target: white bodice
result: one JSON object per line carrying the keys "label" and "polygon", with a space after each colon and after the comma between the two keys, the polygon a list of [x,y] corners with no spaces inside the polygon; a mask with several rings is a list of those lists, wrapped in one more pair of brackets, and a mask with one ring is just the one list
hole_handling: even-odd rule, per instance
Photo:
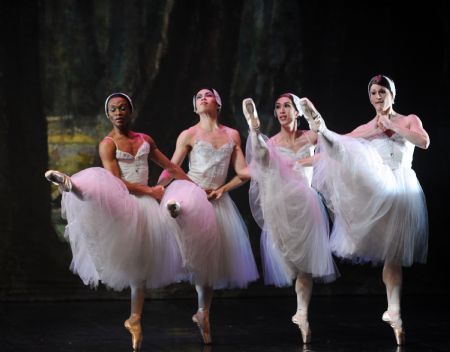
{"label": "white bodice", "polygon": [[277,151],[282,155],[287,158],[287,159],[292,166],[292,169],[299,172],[304,172],[310,184],[312,179],[313,171],[313,167],[307,166],[299,167],[298,161],[304,158],[311,157],[314,153],[314,146],[308,143],[297,151],[296,152],[288,148],[280,146],[276,146]]}
{"label": "white bodice", "polygon": [[231,139],[226,143],[217,149],[209,142],[202,140],[197,140],[194,144],[189,156],[189,169],[188,176],[199,186],[204,189],[216,189],[225,183],[228,173],[229,165],[235,144]]}
{"label": "white bodice", "polygon": [[408,141],[403,137],[396,133],[390,137],[383,133],[370,139],[371,144],[378,152],[383,160],[384,164],[388,165],[392,170],[397,169],[401,167],[410,168],[412,167],[413,156],[415,145]]}
{"label": "white bodice", "polygon": [[131,183],[136,183],[146,185],[148,184],[149,171],[148,160],[148,156],[150,152],[150,146],[148,142],[144,140],[137,152],[135,156],[131,155],[130,153],[119,150],[116,145],[116,158],[118,162],[122,178],[127,181]]}

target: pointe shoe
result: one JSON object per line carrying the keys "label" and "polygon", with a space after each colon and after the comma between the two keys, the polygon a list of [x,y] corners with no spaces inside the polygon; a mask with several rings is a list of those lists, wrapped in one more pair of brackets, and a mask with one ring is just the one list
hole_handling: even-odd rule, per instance
{"label": "pointe shoe", "polygon": [[324,121],[320,114],[309,99],[305,98],[301,98],[303,99],[300,99],[300,104],[304,114],[304,116],[308,123],[311,130],[317,133],[318,132],[323,132],[326,128],[325,122]]}
{"label": "pointe shoe", "polygon": [[197,324],[197,325],[199,329],[203,340],[206,345],[210,344],[212,343],[210,331],[209,315],[209,311],[207,310],[198,310],[192,317],[192,321]]}
{"label": "pointe shoe", "polygon": [[310,329],[308,320],[306,315],[305,314],[298,311],[292,318],[292,322],[297,325],[301,333],[303,342],[305,344],[309,344],[311,341],[311,331]]}
{"label": "pointe shoe", "polygon": [[54,170],[48,170],[45,174],[45,178],[49,181],[56,185],[57,185],[60,190],[61,191],[70,192],[72,189],[72,184],[71,180],[69,176],[61,172]]}
{"label": "pointe shoe", "polygon": [[251,98],[247,98],[243,100],[242,105],[244,115],[251,130],[252,130],[258,133],[260,132],[260,123],[255,105],[252,99]]}
{"label": "pointe shoe", "polygon": [[131,319],[127,319],[124,323],[125,328],[129,331],[132,337],[132,345],[133,351],[138,351],[140,350],[143,338],[142,334],[142,330],[140,322],[140,320],[134,321],[130,318]]}
{"label": "pointe shoe", "polygon": [[166,208],[169,212],[172,217],[175,218],[179,215],[181,211],[181,207],[180,203],[174,200],[169,200],[166,204]]}
{"label": "pointe shoe", "polygon": [[382,320],[389,324],[392,328],[393,329],[397,345],[401,346],[405,344],[405,333],[402,325],[402,321],[399,313],[395,313],[387,311],[385,312],[384,312],[382,316]]}

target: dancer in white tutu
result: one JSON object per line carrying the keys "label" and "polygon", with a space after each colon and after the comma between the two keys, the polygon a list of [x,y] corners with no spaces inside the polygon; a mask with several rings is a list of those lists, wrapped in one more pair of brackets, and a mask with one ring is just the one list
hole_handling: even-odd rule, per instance
{"label": "dancer in white tutu", "polygon": [[403,115],[394,111],[393,105],[396,94],[394,82],[385,75],[377,75],[370,80],[368,87],[369,100],[375,109],[376,114],[373,119],[344,136],[334,133],[327,129],[321,116],[310,102],[304,106],[305,116],[310,124],[310,128],[319,132],[319,143],[320,157],[314,166],[314,185],[324,196],[328,205],[334,214],[334,225],[331,237],[332,250],[338,256],[356,263],[370,262],[374,264],[383,264],[383,280],[386,286],[387,296],[387,309],[381,318],[392,326],[398,346],[405,342],[405,335],[401,317],[400,305],[402,281],[402,266],[410,266],[415,262],[426,263],[428,236],[428,222],[426,203],[422,189],[412,168],[413,153],[416,146],[426,150],[430,144],[429,136],[422,126],[421,120],[415,115]]}
{"label": "dancer in white tutu", "polygon": [[[193,98],[194,111],[199,117],[199,122],[181,133],[178,138],[172,160],[176,164],[181,165],[185,158],[189,155],[189,177],[208,194],[212,210],[208,210],[203,204],[206,200],[206,195],[203,200],[196,196],[196,202],[192,201],[190,194],[184,190],[184,182],[174,181],[168,187],[161,205],[166,206],[178,223],[178,236],[184,261],[191,272],[191,282],[195,285],[198,296],[198,309],[192,318],[199,328],[205,344],[211,343],[209,316],[214,288],[242,288],[258,278],[257,270],[245,224],[234,203],[227,192],[244,182],[237,176],[225,184],[230,165],[238,175],[247,166],[240,145],[240,137],[238,131],[220,124],[218,118],[222,103],[219,94],[213,89],[200,89]],[[167,184],[172,178],[165,170],[160,178],[160,184]],[[203,214],[197,209],[202,209]]]}
{"label": "dancer in white tutu", "polygon": [[243,100],[243,111],[250,128],[246,152],[251,178],[251,184],[249,194],[252,213],[262,230],[261,245],[265,283],[281,287],[291,285],[294,279],[297,298],[297,311],[291,320],[299,327],[304,344],[311,341],[311,333],[308,320],[308,310],[314,280],[320,282],[329,282],[334,280],[338,275],[330,250],[328,219],[325,209],[316,191],[311,188],[312,161],[317,135],[314,131],[298,129],[298,117],[302,114],[300,106],[301,99],[291,93],[284,93],[276,100],[274,114],[280,125],[280,132],[269,139],[260,132],[260,122],[253,100],[249,98]]}
{"label": "dancer in white tutu", "polygon": [[124,323],[132,336],[132,348],[137,351],[142,343],[141,318],[145,296],[145,288],[158,288],[179,280],[182,273],[181,258],[175,236],[167,236],[168,230],[163,226],[161,210],[157,200],[162,198],[164,191],[162,186],[148,187],[149,159],[165,169],[172,176],[179,179],[188,179],[183,170],[161,153],[150,136],[130,130],[133,107],[131,99],[125,93],[114,93],[107,98],[105,104],[105,112],[113,127],[110,133],[101,142],[99,148],[100,155],[104,168],[95,167],[86,169],[70,177],[58,171],[50,170],[45,175],[48,180],[58,185],[63,193],[62,200],[62,212],[67,221],[65,235],[70,241],[73,257],[71,268],[73,272],[79,275],[85,284],[96,287],[100,282],[115,290],[121,290],[127,287],[131,287],[131,315]]}

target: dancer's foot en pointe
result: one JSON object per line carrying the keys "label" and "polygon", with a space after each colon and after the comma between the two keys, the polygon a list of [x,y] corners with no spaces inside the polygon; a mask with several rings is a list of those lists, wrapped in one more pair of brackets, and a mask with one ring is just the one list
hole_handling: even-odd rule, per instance
{"label": "dancer's foot en pointe", "polygon": [[305,118],[307,121],[311,130],[317,133],[318,132],[323,132],[326,128],[325,122],[324,121],[320,114],[309,99],[305,98],[301,98],[303,99],[300,99],[300,104],[304,114]]}
{"label": "dancer's foot en pointe", "polygon": [[49,181],[56,185],[57,185],[61,192],[62,191],[67,192],[71,192],[72,190],[72,184],[71,180],[69,176],[61,172],[54,170],[48,170],[45,174],[45,178]]}
{"label": "dancer's foot en pointe", "polygon": [[210,344],[212,343],[210,331],[209,313],[209,309],[199,309],[192,317],[192,321],[197,324],[197,325],[199,329],[203,340],[205,344]]}
{"label": "dancer's foot en pointe", "polygon": [[181,207],[180,203],[174,200],[168,200],[166,204],[166,208],[169,212],[172,217],[175,218],[179,215],[181,211]]}
{"label": "dancer's foot en pointe", "polygon": [[402,320],[399,312],[395,312],[387,311],[382,315],[382,320],[388,323],[392,328],[393,329],[397,345],[401,346],[405,344],[405,334],[402,323]]}
{"label": "dancer's foot en pointe", "polygon": [[132,315],[129,319],[127,319],[124,323],[125,328],[130,332],[132,339],[132,345],[133,351],[138,351],[140,350],[143,338],[142,334],[142,330],[140,321],[140,317],[137,317]]}
{"label": "dancer's foot en pointe", "polygon": [[303,342],[305,344],[309,344],[311,341],[311,331],[310,329],[308,320],[307,315],[305,312],[298,310],[294,316],[292,318],[292,322],[297,325],[301,333]]}
{"label": "dancer's foot en pointe", "polygon": [[244,115],[251,130],[256,132],[257,133],[261,132],[260,131],[260,123],[255,105],[252,99],[251,98],[247,98],[243,100],[242,105]]}

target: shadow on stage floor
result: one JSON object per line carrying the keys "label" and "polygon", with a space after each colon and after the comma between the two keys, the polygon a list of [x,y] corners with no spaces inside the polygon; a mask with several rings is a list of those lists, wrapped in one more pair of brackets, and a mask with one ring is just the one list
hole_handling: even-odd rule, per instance
{"label": "shadow on stage floor", "polygon": [[[302,346],[299,332],[289,319],[296,309],[295,296],[248,298],[219,298],[214,301],[211,316],[213,346],[203,347],[197,329],[191,321],[191,316],[195,309],[195,299],[161,299],[147,300],[144,307],[143,326],[144,339],[141,351],[252,352],[260,351],[307,352],[371,351],[400,352],[450,351],[449,339],[450,323],[448,297],[444,295],[408,296],[403,298],[403,318],[407,336],[407,345],[397,349],[391,328],[380,319],[385,307],[385,297],[381,295],[361,296],[313,296],[310,309],[310,322],[314,340],[307,348]],[[131,351],[129,334],[122,325],[129,311],[129,302],[125,300],[109,300],[89,301],[18,302],[0,302],[0,352],[21,351],[114,352]]]}

